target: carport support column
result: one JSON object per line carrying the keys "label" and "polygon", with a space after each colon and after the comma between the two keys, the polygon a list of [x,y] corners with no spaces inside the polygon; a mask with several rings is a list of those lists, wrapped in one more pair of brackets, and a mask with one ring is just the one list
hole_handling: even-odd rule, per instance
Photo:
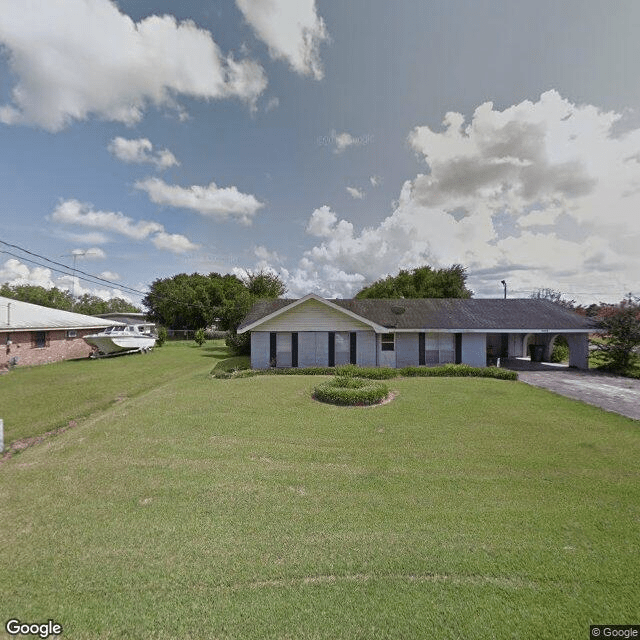
{"label": "carport support column", "polygon": [[589,369],[589,343],[588,334],[565,334],[569,348],[570,355],[569,366],[581,369]]}
{"label": "carport support column", "polygon": [[550,362],[553,349],[553,340],[556,334],[548,334],[537,334],[536,339],[536,344],[544,345],[544,351],[543,362]]}

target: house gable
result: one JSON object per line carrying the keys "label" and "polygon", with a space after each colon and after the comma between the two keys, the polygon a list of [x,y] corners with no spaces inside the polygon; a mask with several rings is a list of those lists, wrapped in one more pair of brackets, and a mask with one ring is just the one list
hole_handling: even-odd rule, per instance
{"label": "house gable", "polygon": [[310,294],[301,299],[289,301],[282,300],[264,301],[256,304],[249,315],[237,330],[239,334],[249,331],[342,331],[369,330],[379,331],[384,329],[374,322],[352,311],[314,294]]}
{"label": "house gable", "polygon": [[260,322],[258,326],[247,327],[243,330],[266,331],[272,332],[283,331],[297,332],[314,331],[352,331],[373,330],[372,325],[363,320],[358,319],[353,313],[349,313],[315,298],[310,298],[295,305],[284,309]]}

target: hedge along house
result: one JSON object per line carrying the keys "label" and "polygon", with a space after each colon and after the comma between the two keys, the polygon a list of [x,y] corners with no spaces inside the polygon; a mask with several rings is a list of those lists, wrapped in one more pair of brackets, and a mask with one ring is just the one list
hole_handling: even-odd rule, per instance
{"label": "hedge along house", "polygon": [[251,368],[329,366],[352,363],[362,366],[400,367],[460,363],[481,367],[493,364],[500,358],[526,357],[530,352],[535,360],[549,360],[556,336],[563,335],[567,340],[570,352],[570,366],[588,369],[588,336],[594,329],[593,321],[549,301],[530,299],[324,299],[312,293],[298,300],[277,299],[257,302],[238,328],[238,333],[251,332]]}
{"label": "hedge along house", "polygon": [[117,321],[64,311],[2,297],[0,297],[0,370],[16,365],[36,365],[71,359],[88,357],[93,349],[83,340],[84,336],[111,326],[124,324]]}

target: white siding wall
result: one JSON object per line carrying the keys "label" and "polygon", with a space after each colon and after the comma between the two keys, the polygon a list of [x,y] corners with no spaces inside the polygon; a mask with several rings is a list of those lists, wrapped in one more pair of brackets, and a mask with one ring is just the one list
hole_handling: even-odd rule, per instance
{"label": "white siding wall", "polygon": [[462,340],[461,359],[462,363],[477,367],[486,367],[486,334],[482,333],[472,333],[470,334],[462,334]]}
{"label": "white siding wall", "polygon": [[328,366],[328,332],[313,332],[307,331],[298,333],[298,366],[301,368],[315,366]]}
{"label": "white siding wall", "polygon": [[269,332],[251,332],[251,367],[254,369],[264,369],[269,368],[270,336]]}
{"label": "white siding wall", "polygon": [[408,366],[419,366],[419,333],[398,333],[396,336],[396,366],[400,368]]}
{"label": "white siding wall", "polygon": [[260,325],[260,331],[284,331],[288,332],[295,331],[299,332],[310,331],[346,331],[367,330],[371,327],[343,313],[315,300],[309,300],[294,308]]}
{"label": "white siding wall", "polygon": [[569,365],[581,369],[588,369],[589,345],[588,334],[565,334],[570,352]]}
{"label": "white siding wall", "polygon": [[376,359],[376,334],[371,330],[369,331],[358,331],[356,340],[357,340],[356,346],[357,356],[356,361],[358,366],[366,366],[370,367],[377,366]]}

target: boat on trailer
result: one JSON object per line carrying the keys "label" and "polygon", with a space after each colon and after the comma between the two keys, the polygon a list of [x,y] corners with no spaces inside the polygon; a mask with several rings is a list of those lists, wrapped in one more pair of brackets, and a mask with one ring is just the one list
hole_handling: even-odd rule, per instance
{"label": "boat on trailer", "polygon": [[141,324],[131,324],[108,327],[99,333],[84,336],[84,340],[96,350],[91,357],[103,357],[138,352],[146,353],[154,347],[157,338],[153,324],[145,323]]}

